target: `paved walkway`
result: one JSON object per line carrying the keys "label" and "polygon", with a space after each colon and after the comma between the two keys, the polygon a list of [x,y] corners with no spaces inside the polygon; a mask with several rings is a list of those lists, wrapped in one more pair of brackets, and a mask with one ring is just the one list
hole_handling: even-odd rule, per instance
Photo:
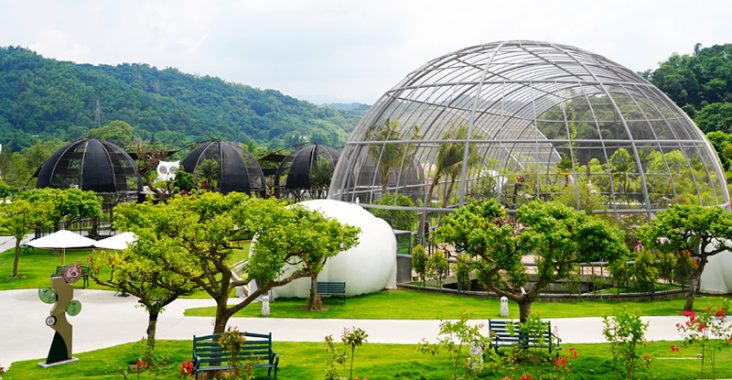
{"label": "paved walkway", "polygon": [[[355,326],[366,329],[369,343],[417,343],[425,338],[430,341],[435,341],[440,321],[428,320],[296,319],[261,318],[231,318],[229,325],[237,326],[240,330],[259,331],[272,331],[274,340],[282,341],[322,342],[326,335],[339,336],[343,328]],[[141,339],[145,334],[147,323],[147,313],[139,306],[135,297],[122,298],[113,296],[114,292],[98,290],[75,290],[75,298],[82,302],[82,311],[78,316],[68,318],[74,327],[74,354],[117,345]],[[38,299],[37,290],[9,290],[0,292],[0,367],[7,366],[16,361],[46,358],[53,334],[51,329],[44,325],[44,321],[51,307]],[[182,312],[188,308],[215,305],[211,299],[180,299],[168,306],[158,320],[157,339],[191,339],[193,335],[210,334],[213,328],[213,318],[203,317],[185,317]],[[603,342],[601,318],[564,318],[551,320],[563,343],[592,343]],[[651,324],[646,334],[647,340],[676,340],[680,338],[674,327],[676,323],[684,321],[684,316],[672,317],[643,317]],[[255,303],[249,307],[260,307]]]}

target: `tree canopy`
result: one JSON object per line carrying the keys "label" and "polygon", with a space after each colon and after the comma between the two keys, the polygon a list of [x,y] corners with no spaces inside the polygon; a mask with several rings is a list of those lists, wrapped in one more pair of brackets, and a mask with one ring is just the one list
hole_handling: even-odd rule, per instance
{"label": "tree canopy", "polygon": [[[523,322],[529,317],[531,304],[541,292],[551,283],[568,276],[577,263],[604,260],[613,261],[627,255],[623,231],[601,219],[590,216],[558,203],[537,201],[530,202],[517,209],[516,220],[512,221],[505,208],[492,199],[486,202],[468,204],[446,216],[433,235],[437,242],[452,244],[456,252],[464,251],[475,261],[468,263],[478,271],[479,277],[489,290],[517,302],[520,308],[520,317]],[[523,262],[525,258],[534,262],[536,270],[529,272]]]}

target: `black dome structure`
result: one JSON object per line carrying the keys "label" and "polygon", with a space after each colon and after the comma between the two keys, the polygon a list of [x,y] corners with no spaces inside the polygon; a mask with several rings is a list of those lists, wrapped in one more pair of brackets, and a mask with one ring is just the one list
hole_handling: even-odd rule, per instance
{"label": "black dome structure", "polygon": [[311,197],[320,198],[326,195],[334,169],[340,153],[334,148],[317,144],[309,144],[298,149],[284,159],[279,166],[275,175],[275,194],[279,196],[289,193],[298,197],[308,191]]}
{"label": "black dome structure", "polygon": [[71,143],[58,150],[45,161],[39,170],[36,184],[37,188],[62,188],[77,187],[81,189],[103,194],[132,194],[139,193],[142,189],[142,182],[135,161],[121,148],[111,143],[95,139],[83,139]]}
{"label": "black dome structure", "polygon": [[218,182],[217,190],[225,194],[230,192],[257,193],[263,194],[265,190],[264,176],[260,165],[256,158],[237,144],[223,141],[209,141],[201,144],[184,157],[181,163],[184,170],[189,173],[194,174],[199,166],[206,161],[210,160],[216,163],[217,167],[214,175]]}

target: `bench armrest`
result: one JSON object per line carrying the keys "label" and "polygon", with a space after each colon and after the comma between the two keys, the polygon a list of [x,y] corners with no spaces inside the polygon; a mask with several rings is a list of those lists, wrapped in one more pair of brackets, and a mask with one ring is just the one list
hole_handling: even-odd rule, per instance
{"label": "bench armrest", "polygon": [[275,368],[278,367],[279,361],[279,354],[272,352],[270,357],[269,360],[269,364],[274,366]]}

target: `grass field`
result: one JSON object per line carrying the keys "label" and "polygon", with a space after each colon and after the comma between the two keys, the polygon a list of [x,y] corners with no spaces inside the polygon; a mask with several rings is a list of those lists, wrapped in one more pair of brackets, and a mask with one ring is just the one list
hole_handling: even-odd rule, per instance
{"label": "grass field", "polygon": [[[0,290],[21,289],[32,289],[50,286],[50,277],[55,271],[57,265],[61,265],[61,253],[56,251],[36,249],[21,254],[19,262],[19,272],[20,278],[12,278],[13,249],[0,253]],[[66,250],[65,259],[66,264],[79,262],[83,265],[88,265],[87,257],[100,254],[89,250]],[[246,258],[250,242],[244,242],[241,249],[235,249],[229,260],[231,264]],[[90,289],[110,289],[97,284],[94,280],[89,278]],[[198,292],[191,297],[209,298],[205,292]],[[73,285],[77,288],[82,288],[81,280]],[[100,278],[105,278],[106,273],[102,270]]]}
{"label": "grass field", "polygon": [[[271,317],[284,318],[338,318],[361,319],[458,319],[463,313],[474,319],[499,317],[499,301],[495,299],[473,297],[461,295],[433,293],[408,290],[395,290],[348,298],[344,305],[343,301],[326,299],[324,304],[326,310],[318,312],[304,311],[305,301],[301,299],[278,299],[270,305]],[[545,318],[586,317],[598,317],[615,314],[620,309],[634,309],[647,316],[681,315],[685,300],[660,300],[649,302],[584,301],[578,302],[536,302],[532,304],[532,314]],[[695,303],[695,308],[700,310],[709,306],[721,303],[718,297],[699,296]],[[215,316],[215,307],[187,309],[185,316]],[[256,303],[234,315],[241,317],[259,317],[260,309]],[[509,316],[518,317],[518,306],[512,302],[509,306]]]}
{"label": "grass field", "polygon": [[[354,377],[366,377],[371,380],[386,379],[412,379],[439,380],[452,378],[446,353],[434,357],[417,352],[417,345],[393,345],[367,343],[357,349],[354,367]],[[33,360],[15,363],[3,377],[7,380],[95,379],[96,380],[125,378],[121,371],[127,364],[136,360],[133,343],[76,355],[81,361],[72,364],[44,369],[36,364],[41,360]],[[640,354],[648,354],[652,357],[650,370],[646,369],[633,378],[674,379],[698,379],[700,361],[695,358],[700,348],[693,346],[683,347],[682,342],[653,342],[639,349]],[[304,343],[274,342],[274,350],[280,354],[280,364],[279,379],[322,379],[326,366],[327,354],[322,343]],[[567,356],[569,347],[577,348],[578,357],[568,378],[573,379],[615,379],[609,345],[605,344],[563,345],[562,354]],[[141,372],[139,379],[181,379],[177,366],[191,356],[191,341],[159,341],[157,345],[158,353],[170,358],[170,365],[159,370],[156,375],[151,370]],[[480,379],[499,379],[508,374],[515,380],[527,373],[536,379],[557,375],[552,363],[541,362],[537,364],[522,364],[513,368],[503,365],[496,369],[484,371]],[[732,349],[728,348],[717,353],[717,378],[732,378]],[[680,352],[671,352],[670,344],[681,346]],[[258,370],[258,379],[266,379],[266,371]],[[129,379],[137,379],[137,373],[131,373]]]}

